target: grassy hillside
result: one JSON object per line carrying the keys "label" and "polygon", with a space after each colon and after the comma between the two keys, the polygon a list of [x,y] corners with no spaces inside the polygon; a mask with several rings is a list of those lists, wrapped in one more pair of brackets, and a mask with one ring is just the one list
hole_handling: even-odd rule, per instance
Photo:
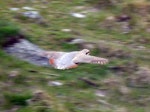
{"label": "grassy hillside", "polygon": [[[49,50],[67,51],[78,50],[89,47],[87,46],[76,44],[68,44],[67,41],[72,38],[78,38],[83,39],[89,43],[94,43],[94,48],[90,48],[93,55],[105,57],[109,59],[110,63],[104,66],[96,65],[83,64],[77,68],[63,71],[48,67],[41,67],[19,60],[15,57],[10,56],[3,51],[3,46],[0,50],[0,88],[1,91],[0,96],[0,111],[4,112],[8,111],[17,112],[132,112],[149,112],[150,106],[150,59],[149,55],[150,55],[149,49],[150,49],[149,11],[150,2],[147,0],[122,0],[95,0],[94,2],[91,0],[75,0],[71,1],[67,0],[42,0],[44,1],[36,0],[22,0],[18,1],[12,0],[0,0],[0,45],[8,38],[20,34],[26,35],[27,39],[44,49]],[[34,19],[22,16],[24,15],[21,14],[29,10],[21,9],[26,6],[34,8],[34,10],[39,12],[41,17]],[[74,13],[79,13],[84,15],[84,18],[78,18],[71,15]],[[63,85],[58,86],[51,83],[55,81],[59,82]],[[10,8],[19,8],[19,10],[15,11],[10,10]],[[64,29],[70,29],[70,31],[64,31]],[[5,20],[6,25],[3,24]]]}

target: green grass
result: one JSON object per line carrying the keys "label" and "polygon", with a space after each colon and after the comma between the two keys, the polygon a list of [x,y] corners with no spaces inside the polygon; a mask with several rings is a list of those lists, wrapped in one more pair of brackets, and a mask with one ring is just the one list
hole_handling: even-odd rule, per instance
{"label": "green grass", "polygon": [[11,104],[12,105],[27,105],[26,100],[30,99],[32,96],[33,95],[22,93],[24,94],[17,93],[19,94],[15,93],[17,94],[11,93],[5,93],[4,96],[7,102]]}
{"label": "green grass", "polygon": [[3,43],[4,45],[4,42],[7,42],[5,41],[12,37],[20,34],[19,28],[16,26],[14,26],[16,25],[5,20],[0,20],[0,47]]}

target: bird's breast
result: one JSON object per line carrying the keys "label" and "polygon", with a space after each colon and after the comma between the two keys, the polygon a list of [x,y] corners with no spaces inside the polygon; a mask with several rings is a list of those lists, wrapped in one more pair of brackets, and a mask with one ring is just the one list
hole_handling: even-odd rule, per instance
{"label": "bird's breast", "polygon": [[70,53],[66,53],[66,54],[57,59],[55,64],[56,64],[57,67],[64,67],[64,68],[69,66],[73,64],[73,59],[75,56],[75,55]]}

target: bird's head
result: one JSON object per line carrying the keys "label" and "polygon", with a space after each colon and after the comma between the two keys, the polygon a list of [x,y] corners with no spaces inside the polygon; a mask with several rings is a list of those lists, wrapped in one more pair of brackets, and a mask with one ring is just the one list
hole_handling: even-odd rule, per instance
{"label": "bird's head", "polygon": [[86,49],[84,49],[80,51],[82,52],[80,53],[87,55],[90,53],[90,50]]}

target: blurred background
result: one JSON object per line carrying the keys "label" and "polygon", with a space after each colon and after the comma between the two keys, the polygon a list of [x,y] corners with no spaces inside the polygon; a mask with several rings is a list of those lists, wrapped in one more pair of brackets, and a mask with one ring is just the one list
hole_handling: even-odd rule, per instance
{"label": "blurred background", "polygon": [[[150,108],[150,25],[150,0],[1,0],[0,3],[0,92],[0,112],[149,112]],[[45,50],[66,51],[72,51],[84,49],[90,49],[92,55],[108,58],[111,61],[106,65],[99,65],[81,64],[77,69],[63,70],[57,70],[49,66],[45,58],[38,56],[39,53]]]}

